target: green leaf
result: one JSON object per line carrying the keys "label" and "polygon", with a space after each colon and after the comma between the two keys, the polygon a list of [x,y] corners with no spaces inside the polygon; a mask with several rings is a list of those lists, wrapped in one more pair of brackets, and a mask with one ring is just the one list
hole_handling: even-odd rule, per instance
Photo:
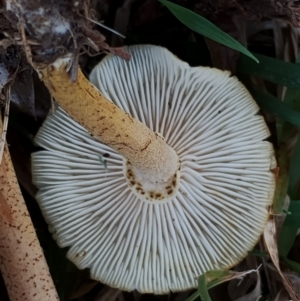
{"label": "green leaf", "polygon": [[238,272],[227,270],[211,270],[213,271],[209,271],[203,275],[201,275],[198,279],[198,290],[189,297],[186,301],[193,301],[200,297],[202,301],[209,300],[211,300],[207,290],[212,288],[222,283],[235,279],[240,279],[246,275],[253,272],[255,270],[246,271],[242,272]]}
{"label": "green leaf", "polygon": [[198,292],[200,297],[202,301],[212,301],[209,295],[208,290],[206,283],[206,274],[202,274],[198,279]]}
{"label": "green leaf", "polygon": [[[297,128],[293,125],[289,123],[286,123],[279,119],[276,123],[278,135],[278,139],[279,141],[283,141],[285,143],[289,143],[289,142],[295,134],[296,131],[297,133]],[[289,88],[287,89],[284,97],[283,102],[288,105],[293,109],[298,112],[300,112],[300,91],[298,86],[296,89]],[[299,64],[300,60],[300,55],[298,55],[298,57],[295,64]]]}
{"label": "green leaf", "polygon": [[255,100],[260,107],[271,113],[278,118],[282,120],[298,126],[300,126],[300,113],[290,107],[272,95],[258,91],[254,88],[248,87],[249,90]]}
{"label": "green leaf", "polygon": [[257,249],[253,249],[253,250],[248,252],[249,255],[255,256],[259,257],[264,258],[268,257],[267,253],[261,251]]}
{"label": "green leaf", "polygon": [[283,262],[287,264],[290,269],[300,275],[300,265],[299,263],[289,259],[285,257],[281,258]]}
{"label": "green leaf", "polygon": [[297,142],[295,146],[294,152],[292,156],[291,161],[289,175],[289,183],[288,188],[289,196],[293,199],[299,199],[300,197],[300,140],[298,136]]}
{"label": "green leaf", "polygon": [[299,91],[300,85],[300,65],[283,61],[273,58],[258,54],[254,54],[258,59],[260,63],[258,64],[255,63],[246,56],[241,56],[238,62],[237,67],[238,72],[243,74],[252,75],[256,76],[260,78],[276,84],[290,88],[298,89]]}
{"label": "green leaf", "polygon": [[168,1],[164,0],[157,0],[166,6],[176,18],[177,18],[186,26],[192,30],[200,34],[228,47],[238,51],[248,56],[258,64],[257,58],[252,55],[248,50],[237,41],[229,35],[217,27],[209,21],[203,17],[202,17],[194,12],[183,7]]}
{"label": "green leaf", "polygon": [[[203,290],[206,291],[211,288],[218,285],[219,284],[224,282],[224,278],[230,276],[231,272],[227,270],[212,270],[214,271],[209,271],[198,278],[198,290],[189,297],[186,301],[193,301],[200,297],[202,301],[206,299],[202,299],[203,296],[201,296]],[[205,281],[205,288],[204,285],[204,280]],[[208,294],[208,291],[207,294],[209,298],[210,298]]]}
{"label": "green leaf", "polygon": [[292,88],[287,89],[284,99],[284,103],[289,105],[290,107],[299,112],[300,112],[300,87],[297,88],[299,89],[290,89]]}
{"label": "green leaf", "polygon": [[287,215],[285,221],[285,226],[296,227],[300,228],[300,201],[292,201],[291,200],[290,205],[288,210],[290,214]]}

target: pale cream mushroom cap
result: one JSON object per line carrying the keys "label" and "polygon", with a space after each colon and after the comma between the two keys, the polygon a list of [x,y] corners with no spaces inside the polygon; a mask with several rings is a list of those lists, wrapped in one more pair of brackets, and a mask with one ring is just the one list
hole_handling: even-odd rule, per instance
{"label": "pale cream mushroom cap", "polygon": [[69,117],[59,108],[53,115],[49,116],[36,137],[36,143],[45,149],[32,155],[34,182],[40,190],[36,198],[56,240],[61,247],[70,247],[68,257],[80,268],[91,268],[91,277],[114,287],[129,291],[136,289],[141,292],[159,294],[189,289],[197,286],[197,277],[209,270],[230,268],[244,258],[257,242],[269,217],[268,209],[272,202],[275,185],[274,174],[269,170],[276,166],[272,145],[266,140],[270,134],[255,102],[241,83],[227,72],[201,67],[193,68],[179,60],[164,48],[146,45],[125,48],[133,56],[129,63],[109,54],[92,72],[90,78],[94,85],[109,99],[163,137],[176,152],[181,162],[179,189],[171,201],[149,201],[136,194],[124,174],[123,165],[125,160],[111,148],[95,140],[88,132]]}

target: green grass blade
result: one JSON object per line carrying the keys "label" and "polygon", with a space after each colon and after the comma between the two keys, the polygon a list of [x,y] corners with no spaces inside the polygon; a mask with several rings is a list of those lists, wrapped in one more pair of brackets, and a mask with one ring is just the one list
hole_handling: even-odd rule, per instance
{"label": "green grass blade", "polygon": [[254,256],[264,258],[268,257],[268,254],[264,252],[257,249],[253,249],[253,250],[248,252],[248,254]]}
{"label": "green grass blade", "polygon": [[193,301],[200,297],[202,301],[209,301],[211,300],[209,294],[208,295],[208,290],[225,282],[229,281],[233,279],[239,279],[244,276],[250,272],[254,270],[242,272],[236,272],[228,270],[211,270],[213,271],[209,271],[203,275],[201,275],[198,279],[198,290],[189,297],[186,301]]}
{"label": "green grass blade", "polygon": [[191,295],[188,299],[185,300],[187,301],[192,301],[196,300],[199,296],[199,292],[197,291]]}
{"label": "green grass blade", "polygon": [[[212,270],[214,271],[209,271],[205,274],[200,276],[198,279],[198,290],[189,297],[186,301],[193,301],[197,299],[199,296],[203,300],[200,293],[202,291],[200,288],[200,283],[201,285],[201,289],[203,285],[203,277],[205,281],[205,286],[204,290],[207,290],[220,284],[224,282],[224,278],[226,282],[227,281],[227,277],[230,276],[230,271],[226,270]],[[206,280],[208,280],[208,283],[206,283]]]}
{"label": "green grass blade", "polygon": [[297,141],[291,161],[289,175],[289,181],[288,190],[289,194],[292,199],[299,199],[300,197],[300,138],[298,137]]}
{"label": "green grass blade", "polygon": [[249,57],[257,63],[259,62],[256,57],[237,41],[229,35],[221,30],[208,20],[192,11],[185,8],[181,6],[165,0],[157,0],[168,8],[174,16],[180,20],[183,24],[192,30],[221,44],[238,51],[244,54]]}
{"label": "green grass blade", "polygon": [[291,201],[288,209],[289,213],[286,217],[285,221],[285,225],[287,226],[296,227],[300,228],[300,202],[299,200],[297,201]]}
{"label": "green grass blade", "polygon": [[284,121],[288,122],[297,126],[300,126],[300,113],[295,110],[294,110],[289,106],[282,102],[271,94],[264,93],[248,87],[249,90],[255,100],[260,107],[271,113],[278,118]]}
{"label": "green grass blade", "polygon": [[212,301],[209,295],[207,286],[206,281],[206,274],[202,274],[198,279],[198,292],[201,299],[201,301]]}
{"label": "green grass blade", "polygon": [[300,265],[299,263],[289,259],[285,257],[281,259],[283,260],[282,261],[287,264],[290,269],[300,275]]}
{"label": "green grass blade", "polygon": [[255,63],[246,56],[241,56],[238,62],[237,67],[238,72],[243,74],[252,75],[256,76],[260,78],[279,85],[288,87],[289,88],[300,89],[300,64],[296,64],[283,61],[273,58],[258,54],[254,54],[258,59],[260,63],[258,64]]}
{"label": "green grass blade", "polygon": [[287,89],[284,99],[284,103],[285,103],[291,106],[291,107],[299,112],[300,112],[300,87],[297,88],[299,89]]}

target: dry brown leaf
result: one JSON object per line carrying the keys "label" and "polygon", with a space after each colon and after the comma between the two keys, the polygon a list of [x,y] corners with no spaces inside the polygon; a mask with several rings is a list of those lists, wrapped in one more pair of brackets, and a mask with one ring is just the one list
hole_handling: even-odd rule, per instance
{"label": "dry brown leaf", "polygon": [[281,270],[279,263],[279,260],[277,244],[276,237],[277,239],[275,220],[274,218],[270,218],[265,228],[264,233],[264,241],[269,254],[272,261],[275,267],[280,275],[283,282],[284,286],[289,294],[293,301],[300,301],[299,295],[296,292],[293,286],[290,281],[284,274]]}

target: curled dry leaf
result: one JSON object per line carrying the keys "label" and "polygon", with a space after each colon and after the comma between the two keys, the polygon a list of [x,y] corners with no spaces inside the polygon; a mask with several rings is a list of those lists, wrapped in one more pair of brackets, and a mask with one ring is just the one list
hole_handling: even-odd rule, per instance
{"label": "curled dry leaf", "polygon": [[275,220],[276,219],[272,218],[267,222],[267,224],[264,231],[264,241],[269,254],[272,261],[275,267],[280,275],[283,282],[284,286],[289,294],[293,301],[300,301],[300,298],[295,289],[293,285],[289,279],[281,270],[279,263],[279,258],[278,253],[277,242],[276,237],[277,239],[276,230]]}

